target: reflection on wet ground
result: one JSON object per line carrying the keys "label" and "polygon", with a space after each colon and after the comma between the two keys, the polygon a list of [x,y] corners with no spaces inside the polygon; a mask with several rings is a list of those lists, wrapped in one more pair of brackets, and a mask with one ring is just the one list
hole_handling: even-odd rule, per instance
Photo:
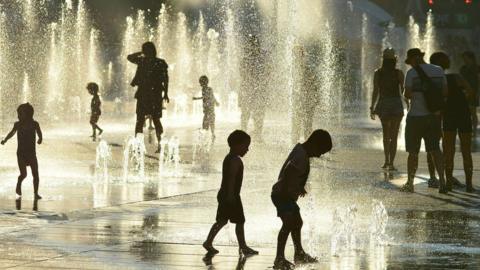
{"label": "reflection on wet ground", "polygon": [[[193,137],[196,130],[179,127],[166,136],[179,136],[181,161],[176,174],[162,174],[158,167],[159,156],[153,153],[154,146],[147,143],[146,178],[122,180],[123,141],[127,136],[128,126],[105,138],[111,147],[112,158],[109,162],[109,179],[100,178],[95,167],[95,145],[73,131],[67,139],[55,134],[39,151],[42,201],[32,201],[31,179],[24,182],[24,197],[17,201],[13,192],[17,173],[15,160],[4,160],[0,168],[4,180],[0,186],[0,266],[22,269],[76,268],[81,269],[266,269],[272,266],[275,252],[276,239],[280,224],[268,194],[289,147],[276,134],[277,130],[266,130],[269,141],[265,144],[254,143],[245,159],[245,179],[242,193],[247,220],[246,227],[247,242],[260,251],[260,256],[239,259],[234,227],[229,224],[215,243],[221,253],[214,257],[206,257],[201,245],[215,217],[216,207],[216,193],[220,179],[221,162],[227,150],[222,143],[233,126],[223,125],[218,128],[216,144],[204,159],[198,160],[193,159]],[[425,160],[421,161],[414,194],[403,194],[397,190],[406,180],[406,155],[400,149],[397,160],[398,172],[389,173],[381,170],[382,152],[374,146],[380,138],[379,128],[376,124],[359,122],[349,128],[331,128],[337,146],[332,153],[313,162],[307,197],[299,201],[304,221],[303,235],[305,248],[318,257],[320,262],[300,269],[480,269],[480,212],[480,193],[469,194],[460,189],[445,196],[427,187],[428,174]],[[384,236],[388,243],[383,243],[373,236],[373,228],[380,228],[385,221]],[[377,216],[379,210],[377,201],[385,208],[389,216]],[[14,146],[7,146],[5,156],[14,157]],[[337,224],[349,224],[349,232],[336,229]],[[290,242],[286,252],[289,259],[293,257],[293,248]],[[459,167],[454,173],[462,181],[462,172]],[[332,244],[334,239],[338,245],[333,253]],[[479,155],[474,153],[474,161],[478,164]]]}

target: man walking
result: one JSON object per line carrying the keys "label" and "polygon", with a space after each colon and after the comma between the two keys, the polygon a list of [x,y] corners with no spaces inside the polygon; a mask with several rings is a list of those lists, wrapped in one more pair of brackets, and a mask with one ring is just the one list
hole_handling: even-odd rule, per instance
{"label": "man walking", "polygon": [[[406,63],[412,67],[406,74],[405,89],[405,97],[410,100],[410,109],[407,115],[405,134],[406,145],[406,149],[408,153],[408,180],[401,190],[407,192],[413,192],[414,188],[413,184],[415,175],[418,165],[418,156],[422,138],[424,141],[426,150],[432,158],[440,180],[439,187],[439,193],[446,193],[451,186],[447,183],[445,183],[443,155],[440,148],[441,130],[441,105],[441,101],[448,93],[448,89],[445,75],[443,70],[437,66],[425,63],[424,58],[425,53],[417,48],[408,50],[407,55]],[[429,182],[429,186],[435,184]]]}

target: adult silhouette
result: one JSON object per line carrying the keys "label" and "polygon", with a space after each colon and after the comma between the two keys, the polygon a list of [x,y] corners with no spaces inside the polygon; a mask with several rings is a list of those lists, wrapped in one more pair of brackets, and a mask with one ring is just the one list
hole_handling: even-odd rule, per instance
{"label": "adult silhouette", "polygon": [[169,102],[168,91],[169,78],[168,75],[168,66],[165,60],[156,57],[157,53],[155,46],[152,42],[147,42],[142,45],[142,51],[129,55],[127,58],[130,62],[137,65],[136,73],[131,83],[133,87],[138,87],[134,97],[137,101],[136,110],[137,118],[135,130],[135,136],[139,133],[143,133],[143,128],[146,116],[150,115],[154,123],[158,142],[158,147],[157,152],[160,152],[160,146],[161,136],[163,132],[163,128],[160,119],[162,117],[163,101]]}

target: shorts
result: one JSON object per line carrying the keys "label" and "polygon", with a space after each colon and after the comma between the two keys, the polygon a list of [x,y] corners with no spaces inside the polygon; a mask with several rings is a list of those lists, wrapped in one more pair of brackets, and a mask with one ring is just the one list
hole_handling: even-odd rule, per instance
{"label": "shorts", "polygon": [[202,126],[203,129],[209,129],[209,128],[214,126],[215,122],[215,114],[213,113],[204,113],[203,121]]}
{"label": "shorts", "polygon": [[421,144],[421,140],[423,139],[425,144],[425,148],[427,152],[437,151],[440,150],[441,128],[441,121],[439,116],[435,115],[428,115],[426,116],[408,116],[406,120],[405,134],[406,150],[409,153],[419,153]]}
{"label": "shorts", "polygon": [[466,113],[468,114],[460,115],[445,115],[443,118],[443,130],[449,132],[467,133],[471,133],[473,132],[472,121],[470,113]]}
{"label": "shorts", "polygon": [[219,204],[218,205],[216,219],[217,222],[224,221],[230,221],[231,223],[240,224],[245,223],[245,218],[244,214],[243,205],[240,197],[238,197],[234,203],[229,203],[224,199],[217,198]]}
{"label": "shorts", "polygon": [[97,124],[99,120],[100,116],[100,114],[92,114],[90,118],[90,123],[93,124]]}
{"label": "shorts", "polygon": [[396,118],[400,118],[404,116],[403,106],[402,101],[400,97],[388,97],[384,98],[381,98],[378,102],[375,108],[374,113],[378,115],[380,119],[387,120]]}
{"label": "shorts", "polygon": [[38,164],[37,158],[35,153],[31,154],[23,154],[17,153],[17,161],[19,166],[36,166],[36,164]]}
{"label": "shorts", "polygon": [[280,217],[284,214],[289,213],[300,213],[300,209],[296,201],[289,199],[284,199],[274,195],[272,195],[271,198],[273,203],[276,208],[277,212],[277,216]]}

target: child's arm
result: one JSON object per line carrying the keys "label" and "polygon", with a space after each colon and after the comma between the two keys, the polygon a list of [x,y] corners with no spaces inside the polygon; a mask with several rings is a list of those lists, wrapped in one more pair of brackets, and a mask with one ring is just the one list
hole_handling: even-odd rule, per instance
{"label": "child's arm", "polygon": [[14,136],[17,130],[17,126],[15,124],[12,129],[8,134],[1,142],[2,145],[4,145],[8,140]]}
{"label": "child's arm", "polygon": [[234,203],[235,199],[235,185],[236,177],[239,171],[241,166],[241,162],[240,158],[236,158],[231,160],[229,165],[227,166],[228,170],[226,174],[227,192],[227,201],[230,203]]}
{"label": "child's arm", "polygon": [[193,97],[193,100],[203,100],[203,97]]}
{"label": "child's arm", "polygon": [[41,129],[39,124],[37,122],[36,126],[36,130],[38,137],[38,144],[41,144],[43,140],[43,137]]}

